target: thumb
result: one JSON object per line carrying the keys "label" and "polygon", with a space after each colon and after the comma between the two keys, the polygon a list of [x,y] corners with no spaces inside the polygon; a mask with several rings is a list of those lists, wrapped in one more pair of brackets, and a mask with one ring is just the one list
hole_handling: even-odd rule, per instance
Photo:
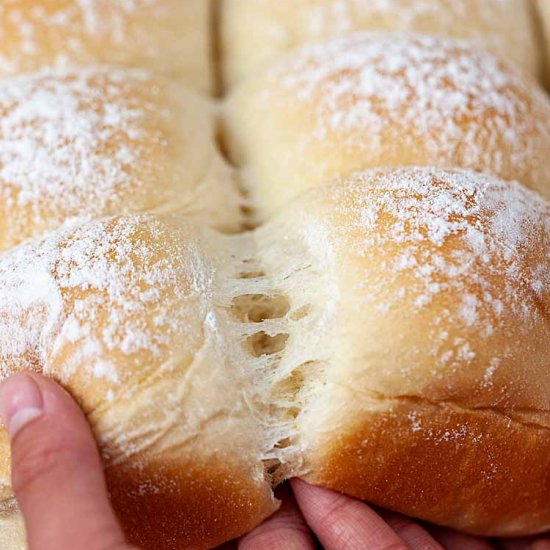
{"label": "thumb", "polygon": [[110,506],[100,458],[91,430],[78,406],[64,390],[52,381],[36,374],[18,374],[3,382],[0,388],[0,414],[10,434],[12,458],[12,485],[25,521],[29,550],[122,550],[127,548],[122,531]]}

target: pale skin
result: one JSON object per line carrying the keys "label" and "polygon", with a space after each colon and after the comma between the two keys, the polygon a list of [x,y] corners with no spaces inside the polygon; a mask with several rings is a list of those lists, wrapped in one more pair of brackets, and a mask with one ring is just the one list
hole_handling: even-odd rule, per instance
{"label": "pale skin", "polygon": [[[138,550],[127,543],[109,502],[99,454],[90,429],[83,414],[69,394],[52,381],[35,374],[18,374],[0,385],[0,414],[10,434],[12,457],[12,478],[14,490],[26,524],[30,550]],[[219,549],[258,550],[312,550],[320,547],[329,550],[488,550],[550,550],[550,538],[544,537],[529,540],[493,541],[473,537],[419,523],[400,515],[376,509],[360,501],[323,489],[311,486],[296,478],[277,491],[283,503],[280,510],[253,531],[239,540],[225,545]]]}

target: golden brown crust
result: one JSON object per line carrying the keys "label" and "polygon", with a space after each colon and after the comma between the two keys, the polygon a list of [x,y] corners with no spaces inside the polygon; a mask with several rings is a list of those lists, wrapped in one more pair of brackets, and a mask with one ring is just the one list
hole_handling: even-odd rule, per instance
{"label": "golden brown crust", "polygon": [[34,71],[49,66],[83,66],[104,63],[157,70],[201,91],[211,90],[212,72],[210,50],[210,0],[133,0],[129,2],[106,0],[81,1],[77,0],[7,0],[0,3],[0,38],[2,45],[0,56],[0,77]]}
{"label": "golden brown crust", "polygon": [[[4,376],[28,366],[56,379],[72,394],[87,415],[103,457],[114,505],[131,539],[149,549],[205,548],[237,536],[253,527],[278,508],[262,464],[269,442],[249,371],[244,370],[245,359],[229,336],[231,330],[218,285],[218,277],[225,281],[227,252],[220,247],[227,237],[184,219],[143,215],[102,220],[32,242],[0,257],[0,344],[0,367]],[[0,501],[9,502],[14,497],[9,485],[10,452],[6,433],[0,430],[0,479],[3,483]],[[29,260],[34,272],[28,277]]]}
{"label": "golden brown crust", "polygon": [[[278,504],[271,490],[262,480],[256,481],[249,475],[244,475],[242,465],[214,461],[201,463],[168,461],[163,458],[155,460],[136,457],[131,462],[106,468],[106,476],[112,504],[129,541],[146,550],[179,550],[212,548],[249,531],[278,509]],[[2,550],[22,550],[26,548],[23,520],[14,498],[2,501],[0,512],[0,543]]]}
{"label": "golden brown crust", "polygon": [[[0,375],[30,367],[54,378],[70,390],[87,415],[103,455],[112,503],[130,541],[146,549],[173,550],[211,547],[249,531],[278,508],[270,484],[288,473],[305,473],[308,481],[420,518],[476,534],[501,536],[537,533],[550,528],[550,364],[549,204],[520,186],[465,172],[429,169],[362,174],[332,187],[322,187],[252,235],[228,237],[181,219],[152,216],[129,216],[105,220],[25,245],[0,258]],[[212,105],[180,89],[182,81],[203,91],[211,90],[210,0],[93,0],[0,0],[0,77],[55,66],[8,80],[0,89],[0,250],[55,229],[69,220],[148,211],[186,214],[225,229],[238,228],[241,218],[234,174],[221,158],[215,144],[216,120]],[[243,168],[260,211],[270,213],[304,188],[324,184],[327,178],[377,166],[462,166],[516,179],[550,198],[550,102],[533,81],[505,62],[509,57],[538,72],[526,0],[502,15],[502,26],[492,21],[509,0],[386,1],[373,26],[480,38],[496,57],[467,42],[430,36],[362,33],[303,49],[237,90],[226,109],[232,158]],[[333,15],[341,9],[351,16],[344,31],[370,26],[355,16],[375,4],[369,0],[308,1],[234,0],[229,35],[247,29],[237,49],[266,28],[238,15],[262,6],[268,17],[275,4],[291,37],[264,58],[305,41],[341,34]],[[24,530],[9,481],[10,457],[7,433],[0,429],[0,547],[20,550]],[[284,306],[259,320],[246,309],[239,319],[230,317],[239,299],[264,305],[278,297]],[[247,70],[230,52],[225,68],[231,81]],[[90,69],[58,68],[76,64]]]}
{"label": "golden brown crust", "polygon": [[[316,344],[316,352],[322,361],[297,420],[309,480],[433,522],[484,535],[521,535],[550,528],[549,483],[550,412],[548,406],[550,379],[548,344],[550,340],[550,248],[549,203],[520,185],[465,171],[419,169],[367,171],[304,195],[263,227],[267,237],[283,243],[280,262],[291,263],[294,248],[311,261],[298,245],[324,255],[321,259],[327,279],[310,279],[304,287],[331,288],[331,297],[323,302],[324,315],[314,331],[328,336]],[[300,342],[313,337],[299,334]]]}
{"label": "golden brown crust", "polygon": [[[503,59],[515,62],[524,69],[538,76],[540,69],[540,62],[531,15],[531,1],[525,0],[326,0],[223,0],[222,20],[223,64],[225,83],[230,85],[258,70],[287,51],[308,43],[319,42],[360,30],[395,30],[470,39]],[[542,5],[547,0],[539,0]]]}
{"label": "golden brown crust", "polygon": [[[550,527],[550,505],[544,501],[549,486],[550,452],[550,371],[548,363],[550,284],[550,203],[519,184],[468,171],[416,168],[365,172],[307,193],[255,233],[230,237],[184,219],[146,215],[107,219],[30,242],[0,257],[0,365],[4,375],[28,365],[62,381],[86,412],[105,460],[114,505],[131,539],[145,547],[173,549],[212,546],[250,529],[276,509],[266,468],[280,461],[276,476],[308,474],[310,480],[421,518],[480,534],[521,535]],[[0,479],[8,480],[9,447],[0,433]],[[237,311],[247,300],[265,312]],[[280,308],[269,311],[269,298],[281,298]],[[254,346],[250,340],[263,334],[267,343]],[[5,486],[3,502],[10,502],[12,492]]]}
{"label": "golden brown crust", "polygon": [[197,464],[192,462],[177,463],[160,459],[154,462],[138,463],[107,468],[106,473],[113,504],[129,540],[143,549],[178,550],[202,548],[211,548],[247,532],[276,510],[278,506],[268,486],[264,483],[257,483],[249,476],[243,475],[242,467],[218,462]]}
{"label": "golden brown crust", "polygon": [[550,154],[550,100],[537,83],[517,69],[467,42],[420,35],[360,32],[324,43],[314,44],[292,52],[236,88],[225,105],[227,139],[232,160],[244,169],[245,180],[260,216],[269,216],[303,191],[357,171],[381,167],[425,166],[466,168],[492,174],[508,180],[517,180],[550,198],[550,172],[547,159]]}
{"label": "golden brown crust", "polygon": [[467,410],[451,403],[433,403],[420,399],[390,399],[382,406],[387,410],[366,412],[360,422],[350,425],[319,458],[310,462],[311,473],[305,477],[309,481],[372,502],[380,506],[471,533],[486,536],[519,536],[546,531],[550,526],[550,504],[548,498],[550,487],[550,428],[511,420],[504,414],[490,410]]}

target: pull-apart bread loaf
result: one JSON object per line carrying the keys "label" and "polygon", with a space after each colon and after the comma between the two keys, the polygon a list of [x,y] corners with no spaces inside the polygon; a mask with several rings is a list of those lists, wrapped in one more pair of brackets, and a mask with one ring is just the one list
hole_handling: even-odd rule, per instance
{"label": "pull-apart bread loaf", "polygon": [[460,167],[489,172],[504,178],[519,181],[550,198],[550,100],[536,82],[512,66],[464,41],[416,35],[360,32],[345,37],[295,50],[263,71],[256,74],[235,89],[226,102],[226,143],[233,159],[242,169],[245,182],[261,219],[266,217],[301,191],[354,171],[379,167],[421,166]]}
{"label": "pull-apart bread loaf", "polygon": [[[525,187],[468,171],[425,168],[367,171],[303,194],[257,231],[231,236],[179,217],[143,215],[104,219],[25,244],[0,257],[0,362],[3,376],[27,367],[61,380],[85,409],[102,449],[113,503],[132,541],[154,549],[208,548],[249,530],[277,508],[271,486],[290,476],[302,475],[308,480],[426,520],[484,535],[517,535],[539,532],[550,527],[550,359],[548,354],[550,297],[550,203]],[[5,515],[16,518],[9,480],[8,443],[2,440],[1,459]]]}
{"label": "pull-apart bread loaf", "polygon": [[[529,73],[539,73],[531,2],[518,0],[225,0],[218,3],[219,43],[212,35],[210,0],[0,0],[0,379],[27,368],[54,378],[72,393],[87,415],[102,453],[113,504],[130,541],[148,550],[206,549],[248,532],[279,507],[272,488],[292,476],[425,520],[484,536],[521,536],[550,530],[550,101]],[[4,429],[0,431],[0,548],[24,550],[24,529],[11,486],[9,443]],[[233,87],[221,110],[199,93],[210,91],[215,45],[220,45],[220,71]],[[240,195],[245,195],[257,218],[244,219]],[[245,223],[268,220],[253,231],[236,233]]]}
{"label": "pull-apart bread loaf", "polygon": [[211,47],[210,34],[211,0],[1,0],[0,5],[0,77],[36,70],[47,66],[86,65],[98,63],[120,64],[126,66],[155,69],[196,89],[208,92],[212,86]]}
{"label": "pull-apart bread loaf", "polygon": [[[487,49],[501,58],[512,61],[537,77],[540,73],[541,61],[531,0],[222,0],[221,29],[224,80],[226,85],[230,86],[261,68],[287,51],[302,45],[334,38],[358,30],[402,31],[469,39],[476,43],[477,47]],[[547,0],[539,0],[544,9],[550,13]]]}
{"label": "pull-apart bread loaf", "polygon": [[234,174],[217,150],[215,109],[208,99],[145,70],[100,66],[80,69],[49,69],[0,81],[0,250],[5,250],[27,238],[40,235],[65,224],[103,216],[147,211],[180,212],[230,230],[238,228],[240,223],[239,197]]}

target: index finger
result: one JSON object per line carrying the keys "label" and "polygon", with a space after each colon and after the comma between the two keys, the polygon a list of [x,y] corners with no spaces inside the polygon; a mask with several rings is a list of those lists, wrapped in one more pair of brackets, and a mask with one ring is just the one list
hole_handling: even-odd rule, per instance
{"label": "index finger", "polygon": [[239,550],[262,550],[266,548],[286,550],[316,550],[312,535],[298,507],[286,482],[275,495],[282,500],[281,508],[272,516],[250,533],[242,538],[239,544]]}
{"label": "index finger", "polygon": [[291,483],[298,504],[308,524],[313,530],[326,550],[363,550],[367,548],[371,550],[410,550],[410,548],[378,514],[367,505],[355,499],[324,489],[312,486],[298,479],[293,479]]}

